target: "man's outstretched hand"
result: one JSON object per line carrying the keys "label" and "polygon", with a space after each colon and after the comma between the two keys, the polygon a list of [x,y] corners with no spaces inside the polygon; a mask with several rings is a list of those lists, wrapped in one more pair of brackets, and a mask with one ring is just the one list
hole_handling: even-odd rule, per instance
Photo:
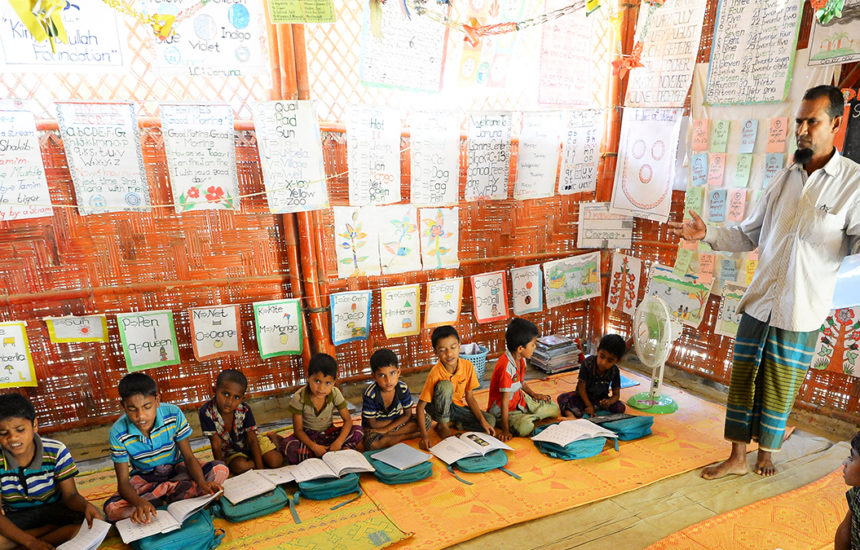
{"label": "man's outstretched hand", "polygon": [[683,222],[668,222],[672,234],[689,241],[698,241],[705,237],[707,229],[705,224],[701,217],[691,209],[689,212],[692,218]]}

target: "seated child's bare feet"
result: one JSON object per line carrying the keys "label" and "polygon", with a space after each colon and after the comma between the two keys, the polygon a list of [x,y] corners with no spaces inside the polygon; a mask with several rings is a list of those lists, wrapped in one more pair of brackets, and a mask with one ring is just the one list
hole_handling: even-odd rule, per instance
{"label": "seated child's bare feet", "polygon": [[451,430],[447,423],[442,422],[438,422],[435,427],[437,433],[441,439],[444,439],[451,436],[452,434]]}

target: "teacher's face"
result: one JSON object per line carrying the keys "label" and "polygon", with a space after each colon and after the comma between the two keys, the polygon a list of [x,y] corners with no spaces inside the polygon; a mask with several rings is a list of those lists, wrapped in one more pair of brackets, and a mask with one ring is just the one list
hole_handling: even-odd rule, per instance
{"label": "teacher's face", "polygon": [[798,149],[811,149],[814,156],[827,155],[832,151],[835,136],[841,123],[841,117],[831,118],[827,112],[830,105],[829,99],[825,96],[812,100],[802,100],[796,115],[796,126],[795,131]]}

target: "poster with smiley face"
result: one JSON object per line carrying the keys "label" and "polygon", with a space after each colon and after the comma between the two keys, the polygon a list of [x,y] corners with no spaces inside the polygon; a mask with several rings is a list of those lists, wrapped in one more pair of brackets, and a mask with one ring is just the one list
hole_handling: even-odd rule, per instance
{"label": "poster with smiley face", "polygon": [[512,288],[513,298],[512,308],[515,315],[519,315],[541,311],[543,307],[542,278],[541,265],[530,266],[511,269]]}

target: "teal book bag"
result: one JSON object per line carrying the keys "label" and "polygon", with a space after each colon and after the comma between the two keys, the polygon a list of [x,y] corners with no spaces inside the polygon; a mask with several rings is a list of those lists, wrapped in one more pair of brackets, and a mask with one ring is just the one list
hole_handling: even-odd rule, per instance
{"label": "teal book bag", "polygon": [[[604,449],[607,437],[595,437],[572,442],[563,447],[557,444],[543,441],[532,441],[535,445],[542,453],[554,458],[565,460],[572,460],[588,458],[600,454]],[[549,425],[540,426],[535,429],[534,435],[538,434],[548,427]],[[613,439],[616,451],[618,450],[618,442]]]}
{"label": "teal book bag", "polygon": [[383,462],[375,459],[371,456],[380,451],[366,451],[364,454],[375,470],[374,474],[377,479],[384,484],[393,485],[410,483],[422,480],[432,476],[432,463],[429,461],[423,462],[407,469],[401,470]]}
{"label": "teal book bag", "polygon": [[602,423],[603,427],[616,433],[619,440],[626,441],[642,438],[651,435],[654,421],[654,417],[650,416],[635,416],[619,420]]}
{"label": "teal book bag", "polygon": [[500,449],[496,449],[482,456],[462,458],[447,466],[448,471],[458,480],[465,484],[472,485],[472,483],[463,479],[456,474],[454,467],[466,473],[481,473],[497,469],[517,479],[521,479],[521,477],[506,468],[508,458],[504,451]]}
{"label": "teal book bag", "polygon": [[220,545],[226,533],[221,529],[215,529],[209,510],[200,510],[188,518],[183,523],[180,529],[150,536],[130,543],[135,550],[212,550]]}
{"label": "teal book bag", "polygon": [[333,507],[332,511],[361,497],[363,493],[359,481],[359,477],[357,473],[349,473],[340,478],[333,478],[319,479],[298,483],[299,491],[302,497],[314,500],[326,500],[354,493],[357,495]]}
{"label": "teal book bag", "polygon": [[212,506],[211,510],[214,515],[232,522],[242,522],[276,512],[291,504],[290,498],[282,487],[278,486],[274,490],[243,501],[237,504],[233,504],[225,498],[221,499],[219,503]]}

